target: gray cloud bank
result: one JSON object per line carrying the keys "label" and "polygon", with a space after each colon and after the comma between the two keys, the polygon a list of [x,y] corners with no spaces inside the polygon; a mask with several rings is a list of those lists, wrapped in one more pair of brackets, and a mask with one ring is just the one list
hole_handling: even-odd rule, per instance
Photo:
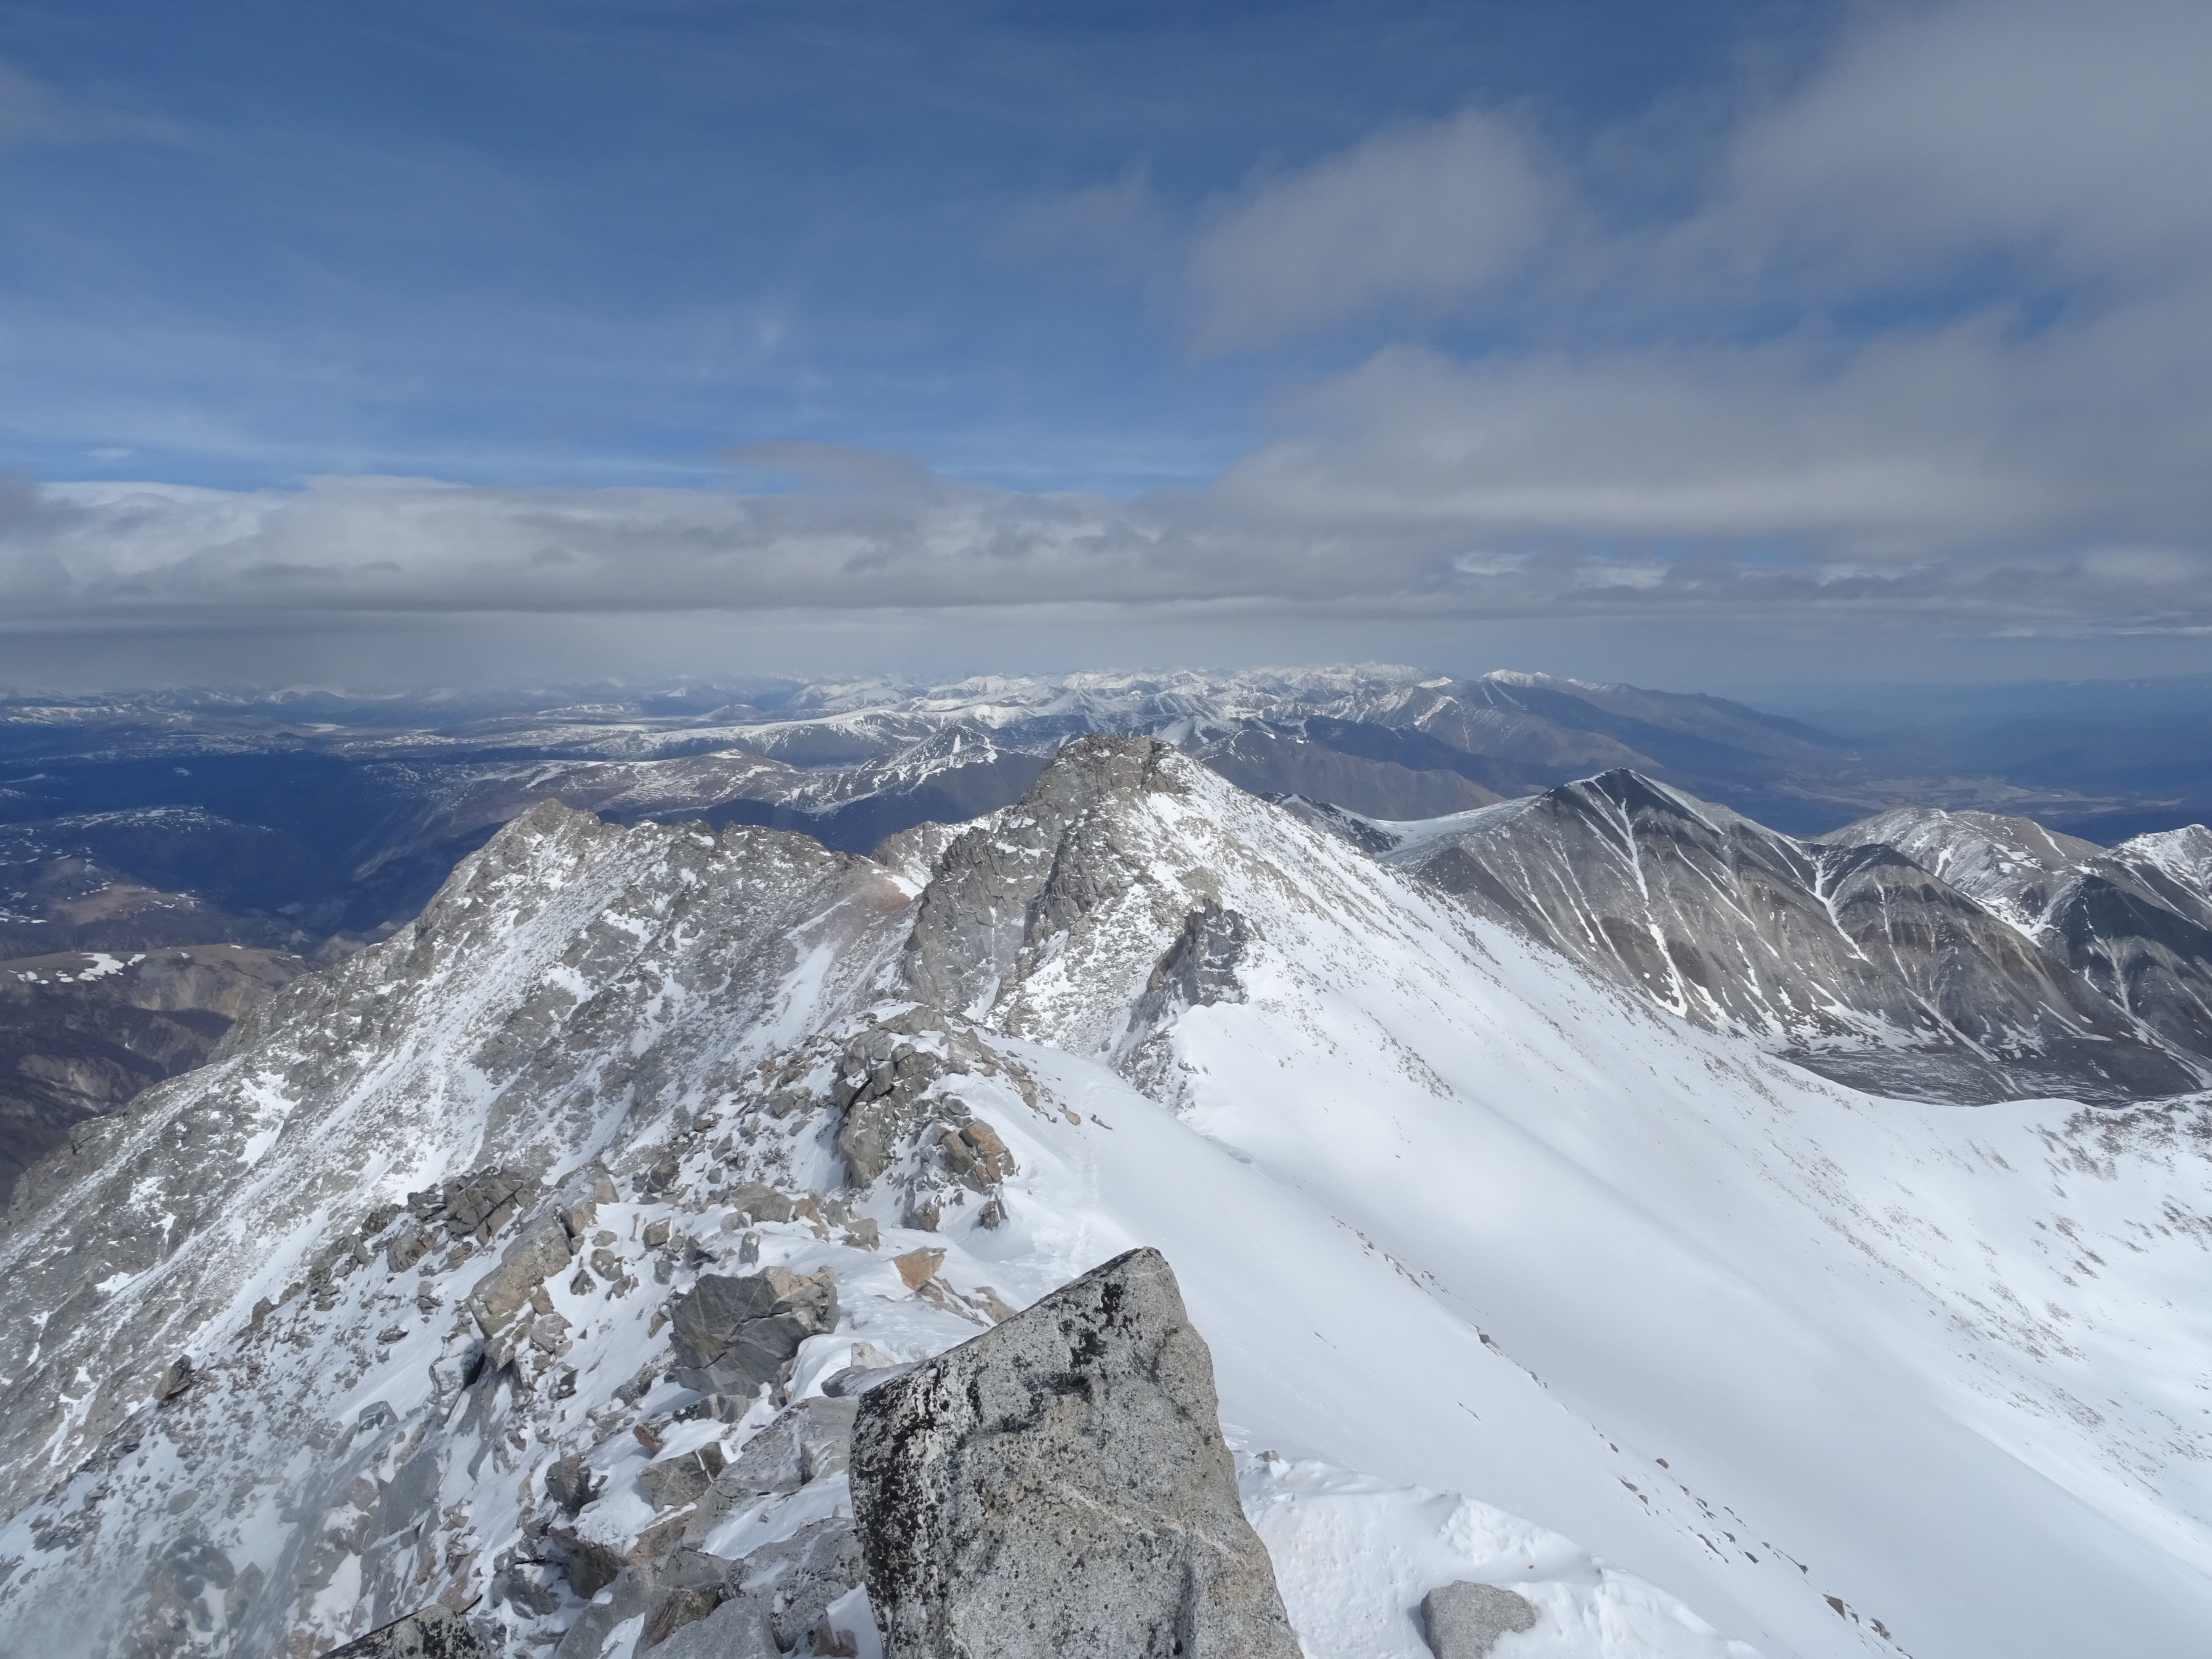
{"label": "gray cloud bank", "polygon": [[1794,626],[1858,617],[1996,630],[2185,634],[2212,627],[2212,105],[2197,83],[2212,55],[2212,9],[2200,4],[2008,3],[1879,9],[1801,85],[1741,114],[1687,209],[1664,222],[1609,229],[1565,157],[1510,117],[1485,110],[1389,132],[1216,204],[1190,234],[1182,280],[1193,337],[1208,351],[1247,349],[1383,313],[1510,322],[1515,346],[1457,356],[1411,336],[1285,402],[1275,434],[1200,492],[1136,499],[1014,492],[935,478],[908,461],[816,445],[759,446],[732,457],[738,475],[795,479],[795,491],[495,489],[391,478],[325,478],[289,493],[18,483],[0,498],[0,611],[21,630],[204,618],[228,624],[367,612],[609,612],[1269,605],[1433,618],[1762,617]]}

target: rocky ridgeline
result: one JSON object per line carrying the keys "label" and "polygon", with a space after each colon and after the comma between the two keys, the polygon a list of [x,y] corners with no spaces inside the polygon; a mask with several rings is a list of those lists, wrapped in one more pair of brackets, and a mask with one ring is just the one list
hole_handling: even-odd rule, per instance
{"label": "rocky ridgeline", "polygon": [[[538,1547],[564,1553],[570,1583],[591,1600],[556,1645],[557,1659],[602,1654],[629,1626],[635,1648],[672,1659],[775,1659],[788,1652],[854,1656],[871,1620],[887,1659],[1120,1654],[1147,1659],[1298,1659],[1267,1553],[1243,1514],[1218,1413],[1206,1345],[1187,1318],[1171,1270],[1155,1250],[1117,1257],[988,1332],[918,1367],[851,1367],[832,1382],[838,1393],[797,1401],[768,1421],[727,1463],[715,1444],[655,1459],[636,1476],[639,1491],[671,1518],[657,1542],[619,1560],[592,1549],[570,1528],[546,1528]],[[771,1270],[746,1279],[704,1278],[675,1304],[679,1353],[741,1352],[763,1387],[789,1376],[791,1356],[770,1358],[796,1329],[835,1319],[834,1282]],[[852,1517],[817,1520],[733,1559],[702,1546],[739,1504],[845,1475],[850,1468]],[[343,1646],[332,1659],[492,1659],[500,1641],[442,1607],[431,1607]],[[1445,1659],[1483,1650],[1451,1642],[1470,1630],[1521,1628],[1455,1600],[1431,1620]],[[601,1496],[574,1455],[549,1474],[547,1492],[572,1516]]]}
{"label": "rocky ridgeline", "polygon": [[[2212,1069],[2212,896],[2189,885],[2197,867],[2159,837],[2112,850],[2048,834],[2024,820],[1905,808],[1805,842],[1623,769],[1452,818],[1394,826],[1310,809],[1307,817],[1691,1024],[1744,1035],[1811,1069],[1869,1091],[1966,1104],[2051,1095],[2111,1103],[2192,1091]],[[2179,876],[2153,864],[2164,848]]]}
{"label": "rocky ridgeline", "polygon": [[[416,925],[264,1004],[204,1071],[154,1091],[107,1129],[106,1162],[58,1181],[0,1237],[0,1265],[43,1318],[0,1333],[0,1426],[10,1518],[0,1528],[0,1628],[59,1659],[313,1658],[356,1638],[379,1659],[478,1650],[510,1659],[1066,1650],[1095,1629],[1106,1651],[1256,1655],[1294,1650],[1266,1556],[1238,1514],[1205,1351],[1158,1258],[1134,1256],[1014,1315],[1066,1272],[1066,1241],[1018,1212],[1026,1144],[1078,1149],[1111,1130],[1073,1106],[1062,1062],[1105,1063],[1166,1102],[1176,1098],[1177,1021],[1252,996],[1243,980],[1264,947],[1278,996],[1297,929],[1347,903],[1407,951],[1434,949],[1449,912],[1394,908],[1401,879],[1151,742],[1090,739],[1072,746],[1018,807],[956,833],[914,834],[869,860],[768,830],[612,825],[539,806],[463,865]],[[931,1420],[904,1487],[881,1451],[878,1410]],[[915,1576],[932,1554],[1004,1570]]]}

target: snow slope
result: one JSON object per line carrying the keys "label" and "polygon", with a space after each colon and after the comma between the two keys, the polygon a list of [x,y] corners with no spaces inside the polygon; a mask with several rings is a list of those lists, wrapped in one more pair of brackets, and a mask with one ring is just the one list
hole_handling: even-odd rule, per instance
{"label": "snow slope", "polygon": [[[1211,1347],[1246,1494],[1311,1659],[1420,1653],[1411,1612],[1427,1587],[1458,1576],[1514,1584],[1545,1611],[1514,1656],[2027,1656],[2197,1651],[2212,1638],[2212,1220],[2203,1212],[2212,1118],[2196,1100],[2112,1113],[2041,1101],[1966,1111],[1869,1098],[1663,1016],[1157,744],[1090,740],[1066,750],[1018,805],[957,835],[905,838],[875,864],[764,831],[619,830],[541,806],[465,865],[416,928],[280,995],[212,1066],[147,1097],[102,1167],[55,1186],[0,1239],[0,1270],[40,1316],[10,1324],[0,1425],[13,1484],[1,1544],[0,1632],[51,1652],[301,1653],[446,1594],[538,1654],[587,1609],[556,1566],[517,1547],[544,1521],[547,1465],[574,1451],[608,1480],[577,1525],[618,1547],[650,1525],[633,1424],[737,1445],[760,1423],[680,1422],[656,1310],[696,1273],[755,1257],[837,1273],[845,1322],[802,1352],[796,1391],[815,1389],[859,1340],[914,1358],[1136,1242],[1162,1249]],[[458,1307],[502,1248],[554,1212],[592,1158],[614,1177],[574,1278],[544,1287],[561,1324],[503,1370],[471,1367],[483,1343]],[[394,1206],[426,1178],[521,1157],[544,1196],[401,1273],[384,1264]],[[866,1180],[836,1141],[862,1108],[836,1091],[890,1042],[931,1055],[890,1164]],[[933,1125],[973,1117],[995,1128],[1014,1165],[984,1202],[942,1179]],[[726,1522],[711,1547],[733,1554],[847,1502],[833,1480]],[[817,1195],[809,1218],[747,1226],[734,1198],[746,1179]],[[167,1404],[141,1407],[180,1348],[200,1377]],[[921,1247],[945,1252],[920,1290],[890,1261]],[[247,1306],[306,1264],[275,1308]]]}

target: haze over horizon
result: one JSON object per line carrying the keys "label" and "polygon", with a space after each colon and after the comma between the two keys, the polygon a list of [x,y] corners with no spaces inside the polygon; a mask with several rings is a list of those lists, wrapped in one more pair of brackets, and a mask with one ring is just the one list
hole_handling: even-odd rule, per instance
{"label": "haze over horizon", "polygon": [[2212,116],[2198,87],[2212,14],[2179,2],[1608,4],[1054,8],[493,3],[459,15],[404,0],[336,15],[227,0],[208,8],[20,6],[0,20],[0,154],[11,233],[0,256],[0,684],[70,687],[308,680],[422,684],[744,673],[1055,672],[1120,665],[1402,660],[1463,673],[1499,665],[1691,690],[2201,673],[2212,616]]}

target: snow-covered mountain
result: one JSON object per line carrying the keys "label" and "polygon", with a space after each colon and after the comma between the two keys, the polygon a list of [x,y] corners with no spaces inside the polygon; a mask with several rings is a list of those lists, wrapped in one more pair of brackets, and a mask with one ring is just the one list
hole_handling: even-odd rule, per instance
{"label": "snow-covered mountain", "polygon": [[2126,841],[2108,851],[2079,838],[2055,836],[2026,819],[1978,812],[1902,807],[1832,832],[1821,840],[1834,845],[1889,844],[1923,864],[2072,968],[2110,1001],[2182,1052],[2212,1057],[2212,872],[2207,864],[2212,834],[2200,825]]}
{"label": "snow-covered mountain", "polygon": [[1334,814],[1317,820],[1359,838],[1380,855],[1686,1020],[1746,1036],[1840,1082],[1936,1101],[1977,1102],[2052,1094],[2110,1102],[2185,1093],[2212,1073],[2212,932],[2159,900],[2130,867],[2130,853],[2050,834],[2026,820],[1903,808],[1806,842],[1628,770],[1617,770],[1516,801],[1430,821],[1390,824]]}
{"label": "snow-covered mountain", "polygon": [[[864,859],[764,828],[623,827],[540,804],[464,861],[417,921],[264,1003],[206,1066],[159,1087],[38,1170],[0,1240],[13,1313],[0,1334],[0,1626],[11,1652],[301,1655],[441,1599],[520,1654],[626,1654],[682,1613],[678,1560],[778,1561],[850,1513],[833,1431],[849,1370],[924,1357],[1134,1243],[1163,1249],[1212,1352],[1244,1493],[1309,1659],[1423,1653],[1412,1608],[1449,1578],[1509,1584],[1540,1610],[1519,1654],[2020,1656],[2196,1651],[2212,1626],[2212,1265],[2203,1247],[2210,1120],[2195,1100],[2106,1112],[2049,1101],[1962,1110],[1868,1097],[1659,1012],[1422,881],[1149,739],[1087,739],[1066,749],[1013,806],[962,830],[917,829]],[[784,1411],[685,1388],[666,1316],[702,1276],[775,1267],[835,1280],[835,1324],[799,1344]]]}

